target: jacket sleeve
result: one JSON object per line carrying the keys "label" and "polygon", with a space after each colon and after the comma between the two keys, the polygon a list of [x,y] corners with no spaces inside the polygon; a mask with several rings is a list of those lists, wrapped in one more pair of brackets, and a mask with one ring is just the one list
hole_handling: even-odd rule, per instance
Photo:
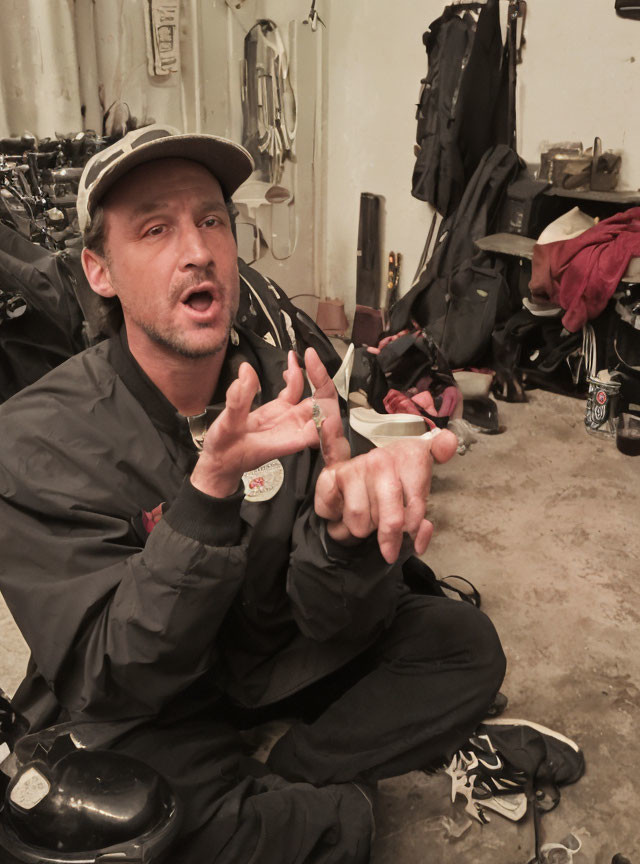
{"label": "jacket sleeve", "polygon": [[[78,504],[78,496],[63,492],[65,477],[58,472],[47,484],[42,471],[8,470],[6,459],[0,473],[0,523],[3,527],[4,549],[0,561],[0,588],[28,644],[39,672],[72,718],[80,711],[86,719],[118,719],[152,715],[213,665],[215,635],[244,578],[246,553],[245,525],[240,518],[241,493],[219,500],[202,495],[186,480],[166,514],[154,528],[143,548],[125,515]],[[66,472],[67,485],[88,482]]]}
{"label": "jacket sleeve", "polygon": [[346,546],[333,541],[326,530],[326,522],[314,513],[312,492],[296,521],[293,531],[292,551],[288,575],[287,588],[296,622],[305,635],[321,642],[332,638],[363,643],[369,641],[384,627],[389,625],[395,613],[399,583],[402,579],[401,562],[411,554],[410,543],[404,542],[398,562],[390,566],[381,555],[375,534],[354,546]]}

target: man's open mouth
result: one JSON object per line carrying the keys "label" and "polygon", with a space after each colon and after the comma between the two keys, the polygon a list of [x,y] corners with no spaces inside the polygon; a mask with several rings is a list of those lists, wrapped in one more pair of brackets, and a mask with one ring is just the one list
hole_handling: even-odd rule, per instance
{"label": "man's open mouth", "polygon": [[199,290],[195,290],[188,294],[181,302],[192,309],[197,312],[206,312],[211,306],[214,300],[213,293],[210,289],[201,289]]}

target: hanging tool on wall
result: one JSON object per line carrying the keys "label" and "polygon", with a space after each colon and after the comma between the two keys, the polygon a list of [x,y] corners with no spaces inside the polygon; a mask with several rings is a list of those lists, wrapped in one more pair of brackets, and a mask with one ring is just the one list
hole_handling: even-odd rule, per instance
{"label": "hanging tool on wall", "polygon": [[[295,159],[294,146],[297,126],[296,99],[289,73],[289,63],[283,40],[275,22],[261,18],[247,33],[244,44],[244,60],[242,81],[243,143],[254,158],[256,168],[252,178],[239,189],[234,198],[237,205],[246,207],[248,215],[243,224],[243,238],[247,240],[247,232],[253,229],[253,238],[249,237],[252,258],[246,260],[256,260],[268,247],[275,260],[284,260],[292,255],[296,245],[298,229],[295,195]],[[295,57],[294,31],[290,27],[289,45]],[[285,172],[287,164],[291,170]]]}
{"label": "hanging tool on wall", "polygon": [[316,9],[316,0],[312,0],[311,8],[306,20],[302,23],[311,25],[311,29],[314,33],[317,29],[318,23],[322,24],[322,26],[326,28],[325,22],[321,19]]}
{"label": "hanging tool on wall", "polygon": [[180,72],[180,0],[147,0],[147,7],[145,17],[145,31],[147,47],[147,59],[148,75],[156,77],[164,77]]}
{"label": "hanging tool on wall", "polygon": [[381,196],[366,192],[360,195],[360,204],[358,238],[356,288],[356,306],[352,334],[352,340],[356,346],[363,344],[375,345],[382,330],[382,318],[380,310],[381,269],[380,250],[380,234]]}
{"label": "hanging tool on wall", "polygon": [[507,23],[507,36],[505,46],[505,58],[508,64],[508,95],[507,124],[508,136],[507,143],[513,150],[517,150],[516,143],[516,93],[517,75],[516,68],[518,64],[522,63],[522,49],[526,43],[524,36],[524,28],[526,17],[527,5],[526,0],[509,0]]}
{"label": "hanging tool on wall", "polygon": [[388,257],[387,287],[384,305],[382,312],[382,322],[384,330],[388,330],[390,325],[390,313],[394,305],[398,298],[400,271],[402,260],[402,253],[391,251]]}
{"label": "hanging tool on wall", "polygon": [[243,129],[242,142],[254,158],[260,179],[275,184],[281,183],[285,160],[295,161],[294,145],[297,125],[296,101],[290,77],[288,60],[283,41],[276,24],[272,20],[262,19],[253,26],[245,38],[242,90]]}

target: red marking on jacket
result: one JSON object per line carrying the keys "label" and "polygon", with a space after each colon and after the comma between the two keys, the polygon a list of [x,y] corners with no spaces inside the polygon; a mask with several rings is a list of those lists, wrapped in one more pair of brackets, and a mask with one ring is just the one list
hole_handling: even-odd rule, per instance
{"label": "red marking on jacket", "polygon": [[150,511],[142,510],[142,522],[145,530],[149,535],[153,529],[158,523],[162,517],[163,513],[163,508],[164,502],[162,502]]}

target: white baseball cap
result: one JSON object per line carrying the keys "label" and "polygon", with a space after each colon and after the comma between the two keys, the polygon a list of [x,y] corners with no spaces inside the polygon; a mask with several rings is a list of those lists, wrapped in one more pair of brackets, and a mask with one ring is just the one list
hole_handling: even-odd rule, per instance
{"label": "white baseball cap", "polygon": [[79,226],[82,232],[88,228],[97,204],[116,181],[133,168],[149,161],[164,158],[183,158],[198,162],[205,166],[219,182],[225,199],[229,199],[236,190],[251,174],[254,169],[253,159],[245,148],[227,139],[207,134],[183,134],[176,128],[161,124],[153,124],[132,131],[110,146],[96,153],[87,163],[80,179],[77,206]]}

